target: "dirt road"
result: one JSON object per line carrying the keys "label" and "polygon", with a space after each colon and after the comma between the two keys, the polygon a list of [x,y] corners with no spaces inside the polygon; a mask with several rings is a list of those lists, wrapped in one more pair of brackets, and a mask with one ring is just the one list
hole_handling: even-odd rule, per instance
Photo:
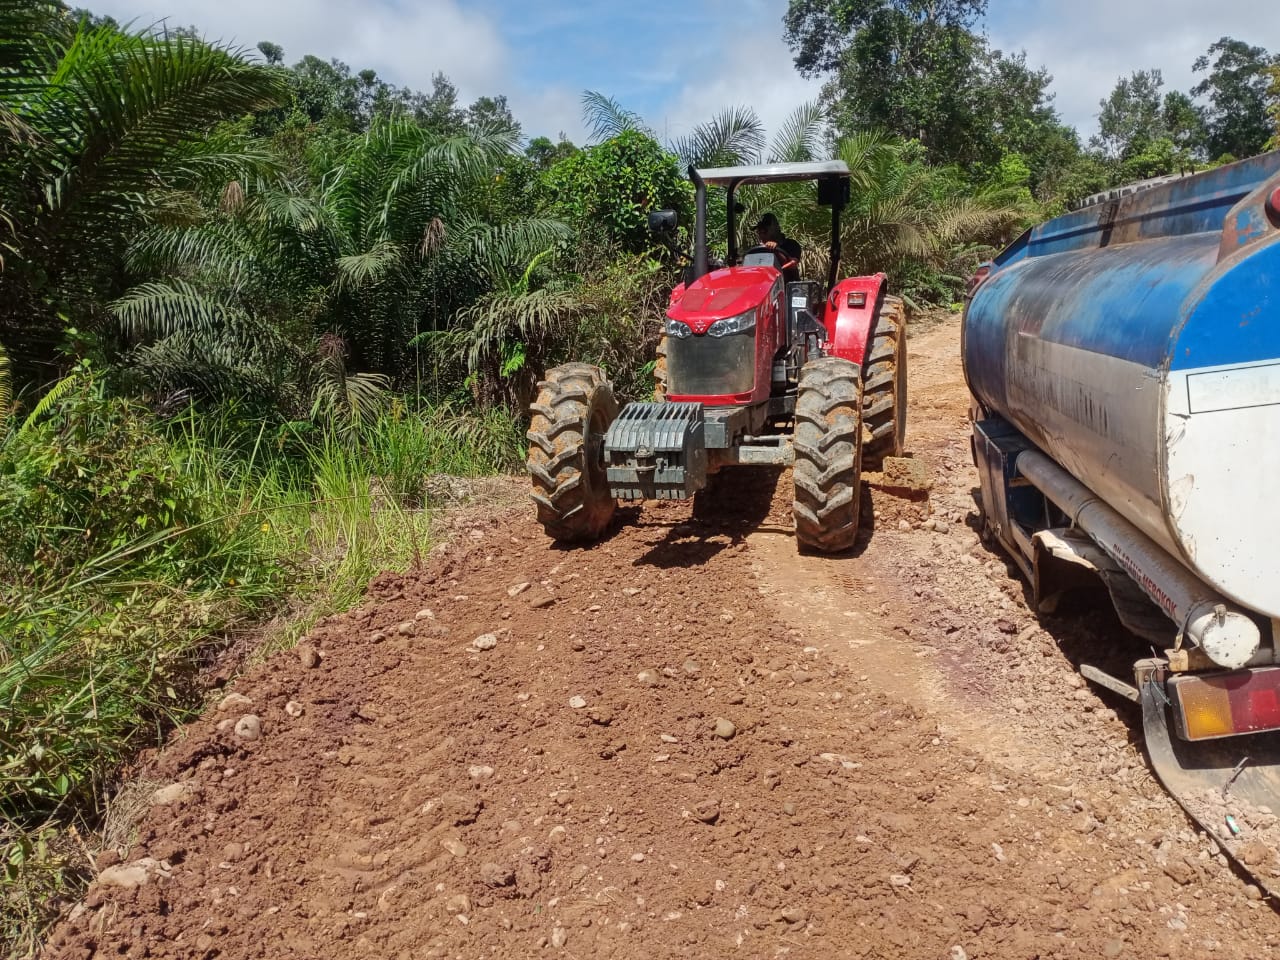
{"label": "dirt road", "polygon": [[1147,774],[1132,717],[1082,684],[1071,660],[1104,658],[1124,639],[1105,610],[1036,622],[1003,559],[982,547],[970,526],[974,503],[954,321],[912,337],[910,446],[937,480],[928,505],[874,495],[875,530],[850,558],[798,557],[789,530],[789,478],[758,478],[731,501],[627,510],[612,537],[588,550],[555,550],[522,508],[470,519],[421,574],[381,577],[362,610],[320,626],[299,651],[279,656],[235,683],[228,702],[182,732],[148,770],[157,792],[130,848],[100,856],[103,877],[49,943],[49,957],[331,958],[700,957],[1032,958],[1263,957],[1280,944],[1280,920]]}

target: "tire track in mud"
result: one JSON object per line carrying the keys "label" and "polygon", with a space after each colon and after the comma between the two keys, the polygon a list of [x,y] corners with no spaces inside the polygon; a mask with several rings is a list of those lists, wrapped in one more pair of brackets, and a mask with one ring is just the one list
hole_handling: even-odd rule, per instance
{"label": "tire track in mud", "polygon": [[[938,478],[931,508],[871,497],[879,525],[848,559],[798,557],[789,533],[789,478],[759,473],[712,500],[622,510],[610,538],[588,549],[556,550],[524,510],[460,518],[457,535],[422,571],[379,577],[362,608],[318,626],[300,651],[279,655],[234,683],[235,697],[185,729],[149,764],[148,775],[166,784],[127,849],[102,853],[104,875],[48,943],[48,957],[844,957],[897,958],[1254,957],[1280,944],[1280,918],[1250,895],[1147,775],[1124,718],[1074,682],[1064,650],[1100,621],[1035,623],[1001,560],[968,539],[962,396],[956,391],[955,330],[940,326],[911,341],[916,394],[911,445]],[[257,740],[236,735],[236,721],[251,713],[261,721]]]}

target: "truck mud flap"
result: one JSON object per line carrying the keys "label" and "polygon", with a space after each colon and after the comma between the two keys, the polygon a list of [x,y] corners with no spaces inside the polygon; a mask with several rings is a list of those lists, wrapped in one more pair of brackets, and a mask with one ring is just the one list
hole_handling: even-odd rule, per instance
{"label": "truck mud flap", "polygon": [[[1273,733],[1190,743],[1174,735],[1168,703],[1161,684],[1151,679],[1140,686],[1145,742],[1150,764],[1163,786],[1199,825],[1212,836],[1227,855],[1271,897],[1280,899],[1280,852],[1275,841],[1280,834],[1280,826],[1270,825],[1280,811],[1280,737]],[[1257,814],[1258,807],[1269,809],[1271,814]]]}

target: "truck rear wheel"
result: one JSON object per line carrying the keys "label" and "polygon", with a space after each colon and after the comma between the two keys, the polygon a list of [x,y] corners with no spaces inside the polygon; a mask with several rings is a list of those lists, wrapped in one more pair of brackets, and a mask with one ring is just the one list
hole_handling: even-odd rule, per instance
{"label": "truck rear wheel", "polygon": [[793,510],[799,546],[831,554],[852,548],[858,532],[862,429],[862,380],[858,365],[840,358],[825,357],[807,363],[801,370],[795,413]]}
{"label": "truck rear wheel", "polygon": [[604,439],[609,426],[619,413],[612,386],[600,368],[584,363],[572,363],[551,369],[539,386],[539,393],[531,408],[531,424],[527,435],[530,442],[527,462],[538,519],[550,537],[561,542],[585,542],[597,539],[605,532],[617,504],[609,492],[604,463]]}
{"label": "truck rear wheel", "polygon": [[903,302],[899,297],[885,296],[873,327],[872,339],[866,358],[863,385],[863,420],[867,430],[867,438],[863,453],[868,468],[878,470],[884,457],[902,457],[905,440],[907,397],[906,319]]}

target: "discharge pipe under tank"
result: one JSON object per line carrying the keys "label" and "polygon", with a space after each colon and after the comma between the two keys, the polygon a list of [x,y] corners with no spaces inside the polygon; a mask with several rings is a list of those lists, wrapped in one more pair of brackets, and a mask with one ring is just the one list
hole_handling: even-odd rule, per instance
{"label": "discharge pipe under tank", "polygon": [[1068,515],[1074,524],[1090,535],[1100,547],[1120,565],[1137,584],[1214,663],[1223,668],[1236,669],[1246,666],[1260,647],[1260,629],[1247,615],[1229,606],[1226,599],[1218,595],[1098,497],[1044,454],[1034,450],[1019,453],[1016,463],[1017,471]]}

